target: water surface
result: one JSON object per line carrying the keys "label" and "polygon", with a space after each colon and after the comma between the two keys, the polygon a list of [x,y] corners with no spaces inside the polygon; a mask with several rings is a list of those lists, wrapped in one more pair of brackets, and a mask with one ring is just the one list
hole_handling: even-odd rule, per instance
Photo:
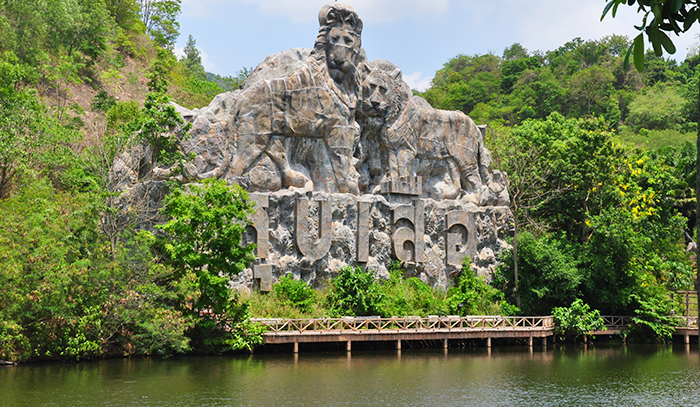
{"label": "water surface", "polygon": [[581,346],[535,348],[532,353],[526,348],[487,348],[436,350],[369,351],[346,353],[259,354],[242,356],[129,359],[74,363],[24,365],[0,368],[0,406],[7,406],[337,406],[519,406],[537,405],[566,406],[700,406],[700,357],[696,347],[689,348],[683,345],[645,346],[619,346],[585,348]]}

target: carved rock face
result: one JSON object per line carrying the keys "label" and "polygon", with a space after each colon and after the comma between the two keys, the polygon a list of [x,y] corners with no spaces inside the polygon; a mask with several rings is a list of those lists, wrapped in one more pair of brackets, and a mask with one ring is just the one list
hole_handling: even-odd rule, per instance
{"label": "carved rock face", "polygon": [[356,69],[356,65],[359,53],[359,39],[356,38],[353,31],[344,28],[334,27],[329,34],[329,45],[327,51],[327,63],[332,76],[337,83],[342,83],[346,75],[350,74]]}
{"label": "carved rock face", "polygon": [[[243,84],[240,90],[219,95],[205,108],[190,110],[175,106],[192,128],[179,146],[184,156],[195,158],[183,164],[184,170],[158,166],[149,147],[141,146],[121,155],[115,162],[110,182],[112,190],[122,192],[120,205],[126,209],[141,200],[152,214],[158,206],[163,193],[151,193],[169,177],[177,177],[186,183],[214,177],[237,183],[256,195],[259,208],[249,240],[257,242],[260,261],[241,277],[240,284],[249,285],[256,280],[266,289],[279,276],[289,271],[317,285],[343,265],[361,263],[383,275],[391,261],[397,258],[409,265],[410,271],[432,285],[446,287],[450,274],[458,270],[465,254],[475,259],[474,266],[482,275],[490,276],[494,257],[504,246],[510,217],[506,174],[488,170],[492,160],[480,128],[465,114],[434,109],[421,97],[414,97],[396,65],[382,59],[367,63],[361,44],[362,21],[351,7],[336,2],[325,5],[319,14],[320,31],[312,50],[297,48],[266,58]],[[141,227],[149,227],[158,220],[154,217],[142,217]]]}

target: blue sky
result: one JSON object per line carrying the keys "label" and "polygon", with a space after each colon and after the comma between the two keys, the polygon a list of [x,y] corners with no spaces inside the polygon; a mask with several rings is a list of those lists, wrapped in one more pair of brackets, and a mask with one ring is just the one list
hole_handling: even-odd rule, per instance
{"label": "blue sky", "polygon": [[[425,89],[436,71],[449,59],[459,54],[482,54],[490,52],[501,56],[505,47],[517,42],[529,50],[551,51],[577,36],[585,40],[599,39],[605,35],[618,34],[632,38],[638,33],[632,26],[640,23],[641,18],[633,7],[620,7],[616,19],[608,16],[600,23],[600,15],[607,0],[348,0],[343,2],[354,7],[364,22],[362,40],[368,59],[386,59],[401,67],[405,80],[414,88]],[[176,48],[183,48],[190,33],[194,37],[201,52],[205,70],[222,75],[233,75],[243,67],[254,67],[268,55],[296,47],[312,48],[318,29],[317,13],[327,0],[182,0],[181,33]],[[690,48],[697,43],[698,31],[697,26],[691,32],[672,38],[677,48],[674,58],[682,62]]]}

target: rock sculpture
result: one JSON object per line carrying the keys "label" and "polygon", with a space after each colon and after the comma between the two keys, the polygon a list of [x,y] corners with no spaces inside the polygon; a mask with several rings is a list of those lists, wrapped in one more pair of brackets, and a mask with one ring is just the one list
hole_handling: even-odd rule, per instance
{"label": "rock sculpture", "polygon": [[497,254],[508,247],[504,239],[509,232],[511,216],[505,174],[489,170],[491,159],[482,131],[466,114],[434,109],[422,98],[413,96],[398,67],[388,61],[378,60],[368,63],[361,45],[362,20],[350,6],[335,2],[324,5],[319,14],[320,29],[313,49],[294,49],[265,58],[238,90],[218,95],[206,108],[190,110],[175,106],[192,128],[179,146],[183,156],[194,158],[181,164],[177,171],[153,162],[149,146],[138,146],[116,159],[111,175],[111,189],[120,192],[121,206],[134,208],[133,202],[143,202],[149,216],[139,215],[139,227],[149,227],[159,220],[152,216],[163,194],[164,179],[175,176],[188,183],[215,176],[239,184],[250,191],[259,211],[251,219],[247,241],[257,243],[258,262],[240,276],[239,285],[267,290],[279,276],[290,273],[318,286],[344,264],[361,264],[383,276],[390,262],[397,259],[405,263],[410,273],[435,286],[447,287],[450,275],[460,270],[464,256],[471,256],[475,270],[488,277],[495,267]]}
{"label": "rock sculpture", "polygon": [[402,81],[400,68],[389,62],[381,60],[370,62],[363,85],[364,98],[361,113],[366,117],[365,140],[378,139],[379,148],[387,152],[387,162],[380,166],[389,170],[382,178],[382,182],[405,181],[411,183],[413,178],[423,180],[420,194],[416,189],[416,194],[437,199],[464,199],[481,205],[492,204],[508,205],[508,198],[502,174],[496,170],[493,178],[487,169],[491,162],[490,154],[484,145],[483,133],[471,119],[462,112],[434,109],[421,97],[413,96],[407,85]]}

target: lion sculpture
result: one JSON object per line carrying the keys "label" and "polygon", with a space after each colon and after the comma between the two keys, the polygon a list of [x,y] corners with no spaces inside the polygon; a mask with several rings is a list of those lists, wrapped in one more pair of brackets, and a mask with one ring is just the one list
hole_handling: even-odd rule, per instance
{"label": "lion sculpture", "polygon": [[[308,173],[314,170],[290,161],[290,150],[298,147],[294,140],[300,138],[320,140],[315,146],[325,146],[325,156],[330,165],[324,172],[330,173],[337,192],[359,194],[358,181],[359,176],[353,165],[353,150],[360,136],[360,127],[355,118],[362,80],[357,68],[363,61],[364,53],[361,47],[362,21],[352,7],[339,3],[329,3],[320,10],[319,17],[320,29],[313,49],[305,60],[295,62],[293,70],[278,78],[266,78],[283,68],[271,69],[269,64],[256,69],[240,90],[216,97],[209,106],[198,111],[181,111],[185,119],[194,122],[189,139],[182,143],[185,155],[192,153],[200,158],[198,162],[186,164],[183,177],[191,179],[221,178],[238,183],[251,190],[269,191],[291,187],[315,189]],[[278,183],[250,178],[262,169],[279,174]],[[217,138],[213,143],[217,145],[226,144],[225,151],[202,151],[210,138]],[[170,170],[156,169],[157,175],[163,178],[172,174]]]}
{"label": "lion sculpture", "polygon": [[376,157],[364,157],[369,163],[363,173],[375,175],[372,183],[377,184],[377,167],[386,167],[382,179],[408,180],[415,175],[422,177],[422,193],[434,199],[462,199],[479,205],[492,204],[502,204],[508,201],[503,173],[496,171],[492,174],[487,170],[492,161],[489,151],[484,147],[482,130],[463,112],[434,109],[422,97],[414,96],[402,78],[400,69],[391,62],[376,59],[367,65],[363,87],[362,111],[363,121],[363,138],[368,146],[363,149],[371,150],[372,136],[385,155],[386,165],[378,164]]}

